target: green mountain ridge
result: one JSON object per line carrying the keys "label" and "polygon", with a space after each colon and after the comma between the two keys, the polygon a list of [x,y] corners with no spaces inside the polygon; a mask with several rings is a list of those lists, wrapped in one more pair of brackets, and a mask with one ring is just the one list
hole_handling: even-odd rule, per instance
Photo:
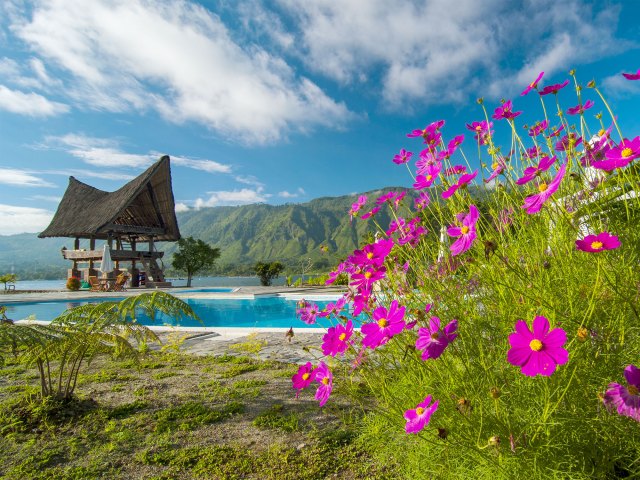
{"label": "green mountain ridge", "polygon": [[[321,197],[305,203],[277,205],[259,204],[232,206],[209,207],[177,213],[181,236],[198,238],[221,249],[221,256],[211,274],[251,273],[253,265],[258,261],[280,261],[287,266],[287,272],[300,273],[303,264],[311,264],[315,271],[326,271],[343,259],[362,243],[368,232],[376,231],[373,220],[356,220],[349,222],[348,210],[360,194],[335,197]],[[70,263],[62,258],[59,250],[65,245],[68,249],[74,240],[67,238],[53,238],[39,239],[36,234],[0,235],[0,273],[9,273],[13,267],[20,279],[63,278]],[[389,191],[407,191],[407,202],[415,196],[415,192],[405,188],[388,188],[363,193],[370,198],[366,208],[371,208],[374,199]],[[174,243],[159,244],[158,249],[165,251],[165,266],[170,267],[172,254],[178,246]],[[374,219],[381,225],[386,227],[390,221],[388,209],[383,208]],[[322,244],[329,248],[326,253],[320,250]]]}

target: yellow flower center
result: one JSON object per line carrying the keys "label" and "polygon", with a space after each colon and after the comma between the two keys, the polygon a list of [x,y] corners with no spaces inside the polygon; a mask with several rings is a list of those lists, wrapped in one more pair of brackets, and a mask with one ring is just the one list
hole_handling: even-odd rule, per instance
{"label": "yellow flower center", "polygon": [[529,88],[536,88],[537,85],[536,82],[532,82],[529,86],[531,87]]}
{"label": "yellow flower center", "polygon": [[468,233],[469,232],[469,228],[468,226],[464,226],[461,228],[461,232],[463,235]]}
{"label": "yellow flower center", "polygon": [[434,340],[439,338],[439,333],[437,332],[433,332],[430,336],[430,338],[434,339]]}
{"label": "yellow flower center", "polygon": [[500,165],[496,162],[494,162],[491,167],[492,167],[493,170],[497,169],[499,166]]}
{"label": "yellow flower center", "polygon": [[328,385],[330,380],[329,377],[324,377],[321,382],[322,382],[323,385]]}
{"label": "yellow flower center", "polygon": [[542,183],[538,185],[538,190],[541,192],[543,192],[547,190],[548,186],[545,182]]}
{"label": "yellow flower center", "polygon": [[425,410],[425,409],[421,407],[417,407],[416,410],[416,414],[419,416],[424,414]]}
{"label": "yellow flower center", "polygon": [[542,349],[543,345],[541,341],[537,339],[535,339],[530,342],[530,348],[534,351],[539,351]]}
{"label": "yellow flower center", "polygon": [[339,337],[338,337],[340,341],[345,341],[345,340],[347,336],[347,334],[343,332],[343,333],[340,334]]}
{"label": "yellow flower center", "polygon": [[388,322],[386,318],[380,318],[377,323],[381,328],[385,328],[387,326]]}
{"label": "yellow flower center", "polygon": [[591,243],[591,248],[595,250],[597,250],[602,249],[603,245],[603,243],[599,241],[595,241]]}
{"label": "yellow flower center", "polygon": [[601,129],[598,133],[597,135],[600,137],[604,136],[606,133],[607,132],[603,129]]}
{"label": "yellow flower center", "polygon": [[630,395],[638,395],[639,391],[635,386],[629,385],[627,389]]}
{"label": "yellow flower center", "polygon": [[374,256],[373,252],[368,252],[366,256],[369,260],[373,258]]}
{"label": "yellow flower center", "polygon": [[427,175],[426,178],[426,180],[430,181],[431,179],[432,181],[433,176],[431,175]]}
{"label": "yellow flower center", "polygon": [[305,381],[309,379],[310,375],[309,373],[305,373],[302,375],[302,379]]}
{"label": "yellow flower center", "polygon": [[478,132],[482,131],[482,127],[483,126],[479,125],[477,126],[476,126],[475,130]]}
{"label": "yellow flower center", "polygon": [[632,149],[630,148],[624,148],[621,153],[621,157],[624,158],[630,157],[633,153]]}
{"label": "yellow flower center", "polygon": [[367,272],[364,273],[364,277],[367,279],[370,279],[372,275],[372,273],[367,271]]}

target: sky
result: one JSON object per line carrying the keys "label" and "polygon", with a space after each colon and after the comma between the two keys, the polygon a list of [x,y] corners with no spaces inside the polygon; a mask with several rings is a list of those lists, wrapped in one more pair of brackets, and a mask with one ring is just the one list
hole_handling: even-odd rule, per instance
{"label": "sky", "polygon": [[[465,132],[465,123],[484,119],[476,99],[482,97],[488,109],[496,108],[502,99],[513,99],[516,110],[524,110],[530,123],[540,119],[541,109],[537,93],[521,97],[520,92],[544,70],[540,87],[564,81],[572,68],[584,84],[594,78],[615,112],[626,137],[634,138],[640,130],[640,82],[627,81],[621,74],[640,70],[640,1],[629,1],[389,0],[154,0],[1,0],[0,5],[0,235],[41,231],[48,225],[67,186],[69,176],[106,191],[115,191],[165,154],[170,155],[176,211],[220,205],[305,202],[318,197],[352,194],[392,186],[411,186],[412,180],[407,170],[390,161],[402,147],[419,153],[421,142],[405,137],[408,132],[444,118],[446,139]],[[583,96],[596,102],[590,116],[607,110],[592,90]],[[468,131],[462,149],[478,150]],[[575,92],[563,91],[569,106],[576,103]],[[507,125],[496,125],[496,136],[505,135]]]}

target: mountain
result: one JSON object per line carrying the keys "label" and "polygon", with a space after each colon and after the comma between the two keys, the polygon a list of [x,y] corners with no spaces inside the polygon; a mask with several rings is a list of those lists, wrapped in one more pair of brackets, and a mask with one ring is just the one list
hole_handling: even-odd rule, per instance
{"label": "mountain", "polygon": [[[324,271],[332,267],[358,247],[369,232],[374,232],[376,228],[372,220],[349,222],[348,210],[359,195],[349,195],[338,197],[322,197],[305,203],[277,205],[258,204],[230,207],[212,207],[178,213],[177,218],[182,236],[198,238],[220,249],[222,255],[211,273],[250,273],[256,261],[280,261],[287,266],[287,272],[300,272],[303,264],[311,263],[313,270]],[[39,239],[36,234],[0,236],[0,274],[10,272],[12,267],[21,279],[47,278],[63,278],[70,263],[62,259],[60,251],[63,245],[70,247],[74,240],[66,238]],[[165,251],[165,266],[170,267],[171,257],[176,248],[176,243],[159,244],[159,249]],[[371,200],[391,190],[404,192],[405,188],[386,188],[381,190],[364,193],[370,198],[367,208],[371,206]],[[376,217],[380,225],[387,226],[390,221],[388,210],[384,207]],[[320,245],[326,245],[329,250],[325,253],[320,250]],[[407,199],[414,197],[413,192],[409,191]]]}

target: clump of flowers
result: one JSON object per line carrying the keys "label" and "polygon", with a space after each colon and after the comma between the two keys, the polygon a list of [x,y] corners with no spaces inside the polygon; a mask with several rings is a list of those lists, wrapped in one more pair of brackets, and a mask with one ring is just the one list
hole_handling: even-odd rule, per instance
{"label": "clump of flowers", "polygon": [[[386,193],[372,202],[361,196],[347,213],[375,225],[375,234],[329,273],[329,285],[340,275],[349,276],[349,291],[323,308],[304,301],[299,307],[299,318],[308,323],[327,323],[317,363],[302,365],[291,381],[296,393],[316,382],[316,398],[323,406],[332,394],[333,382],[366,388],[365,398],[355,397],[378,411],[373,436],[385,430],[400,448],[403,462],[412,462],[424,477],[481,478],[473,468],[499,468],[500,478],[607,478],[640,476],[637,454],[640,432],[635,421],[640,421],[640,371],[634,364],[640,351],[640,228],[640,167],[640,136],[623,136],[622,125],[593,81],[581,86],[574,72],[553,84],[541,71],[529,85],[517,87],[530,103],[532,91],[543,108],[533,113],[520,108],[521,97],[488,107],[479,99],[481,113],[470,112],[464,125],[452,126],[439,119],[406,135],[422,150],[415,156],[403,148],[392,160],[412,173],[405,190]],[[626,384],[610,383],[624,366]],[[462,150],[470,146],[479,156],[471,161]],[[466,140],[455,128],[473,131],[473,139]],[[510,148],[502,148],[496,140],[510,137]],[[627,80],[638,80],[640,71],[624,75]],[[420,433],[409,441],[409,433]]]}

